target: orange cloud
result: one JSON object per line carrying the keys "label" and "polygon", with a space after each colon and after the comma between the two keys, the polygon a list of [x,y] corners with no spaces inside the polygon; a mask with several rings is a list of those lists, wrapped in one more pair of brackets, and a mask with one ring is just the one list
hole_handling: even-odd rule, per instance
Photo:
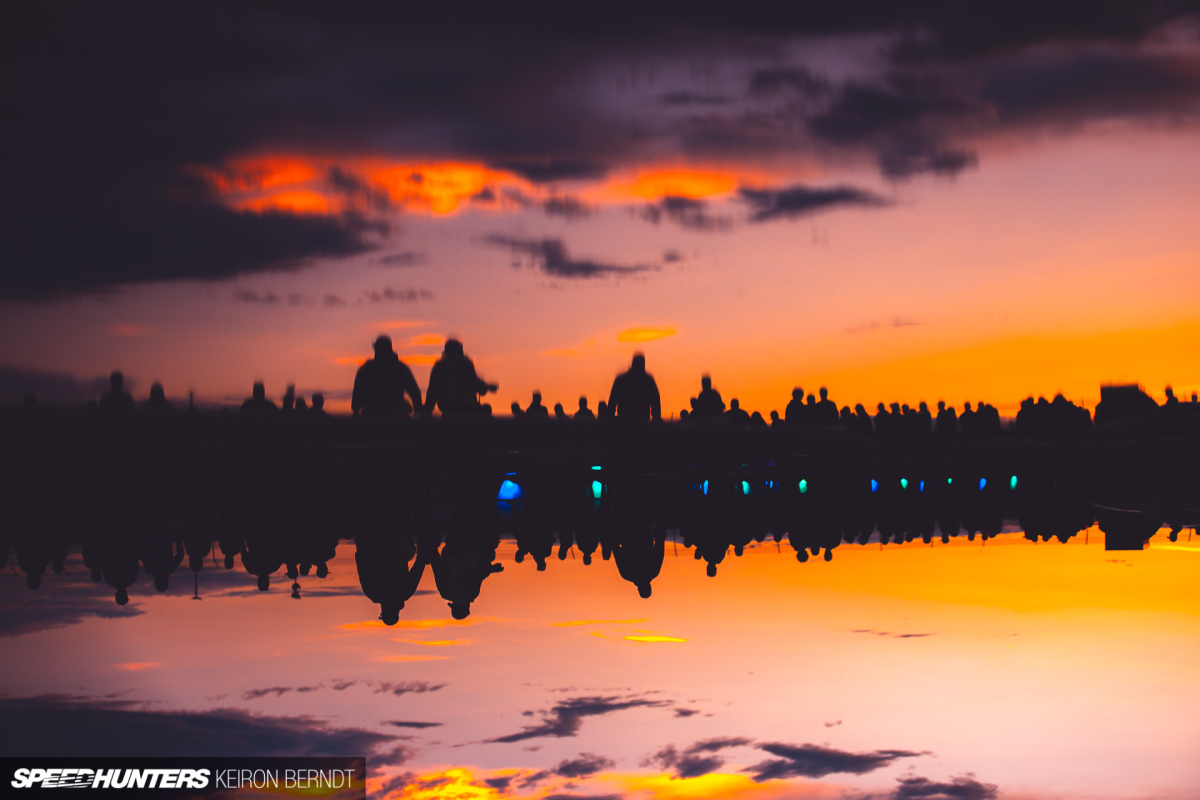
{"label": "orange cloud", "polygon": [[340,203],[317,192],[309,190],[297,190],[272,194],[240,200],[232,203],[233,207],[239,210],[260,213],[280,211],[298,214],[316,214],[325,215],[337,213],[342,209]]}
{"label": "orange cloud", "polygon": [[645,199],[659,199],[668,195],[697,199],[726,194],[732,192],[737,182],[732,175],[714,172],[683,170],[665,170],[641,173],[628,188],[632,194]]}
{"label": "orange cloud", "polygon": [[434,321],[414,320],[389,320],[376,323],[371,323],[366,326],[368,329],[375,330],[381,329],[386,330],[407,329],[433,325]]}
{"label": "orange cloud", "polygon": [[515,176],[475,164],[449,163],[383,165],[368,169],[366,175],[368,182],[386,191],[392,202],[410,210],[422,210],[441,215],[453,213],[464,203],[490,185],[503,182],[508,183],[516,181]]}
{"label": "orange cloud", "polygon": [[432,354],[404,354],[399,357],[405,364],[421,365],[432,365],[438,360],[439,356]]}
{"label": "orange cloud", "polygon": [[417,662],[439,660],[447,660],[449,656],[434,656],[416,655],[394,654],[382,655],[376,660],[391,663]]}
{"label": "orange cloud", "polygon": [[161,666],[161,662],[124,662],[113,665],[117,669],[128,671],[141,671],[147,669],[156,668]]}
{"label": "orange cloud", "polygon": [[334,363],[340,366],[355,366],[357,367],[363,365],[367,359],[367,357],[361,356],[342,356],[334,359]]}
{"label": "orange cloud", "polygon": [[417,645],[438,647],[445,646],[465,645],[470,644],[470,640],[427,640],[405,639],[394,639],[393,641],[397,642]]}
{"label": "orange cloud", "polygon": [[682,643],[687,641],[687,639],[658,635],[630,635],[623,637],[625,640],[643,643]]}
{"label": "orange cloud", "polygon": [[676,329],[669,327],[661,327],[655,328],[648,327],[644,328],[632,328],[621,332],[617,337],[619,342],[641,342],[650,341],[675,335]]}
{"label": "orange cloud", "polygon": [[445,342],[444,337],[436,334],[423,334],[410,337],[403,342],[401,346],[443,346]]}

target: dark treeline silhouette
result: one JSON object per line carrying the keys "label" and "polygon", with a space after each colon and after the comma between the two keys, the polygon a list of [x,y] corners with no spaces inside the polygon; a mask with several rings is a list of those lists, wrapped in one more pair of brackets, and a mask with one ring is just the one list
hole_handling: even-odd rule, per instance
{"label": "dark treeline silhouette", "polygon": [[872,477],[804,469],[805,464],[682,464],[674,473],[625,462],[593,464],[589,458],[508,456],[513,469],[462,462],[436,474],[392,472],[379,460],[364,469],[319,470],[292,454],[285,459],[261,459],[244,450],[234,458],[208,453],[216,471],[165,469],[151,457],[120,454],[121,469],[49,470],[45,464],[7,476],[0,492],[0,550],[33,590],[44,590],[46,574],[63,572],[70,546],[77,544],[94,581],[106,584],[117,604],[128,603],[130,588],[142,579],[161,592],[179,589],[178,573],[193,573],[181,588],[199,596],[205,570],[241,570],[264,592],[281,580],[299,600],[303,581],[324,579],[341,540],[355,540],[358,581],[386,624],[396,624],[427,573],[453,618],[467,618],[490,576],[504,569],[496,555],[502,541],[516,542],[515,562],[543,572],[553,561],[578,556],[586,566],[607,560],[641,597],[650,597],[667,549],[691,553],[710,577],[756,542],[786,546],[798,561],[830,560],[842,544],[894,545],[960,538],[985,542],[1010,526],[1034,541],[1069,541],[1098,522],[1108,549],[1139,549],[1164,525],[1173,540],[1200,520],[1200,494],[1192,472],[1058,476],[958,470],[943,462],[904,475],[881,464]]}

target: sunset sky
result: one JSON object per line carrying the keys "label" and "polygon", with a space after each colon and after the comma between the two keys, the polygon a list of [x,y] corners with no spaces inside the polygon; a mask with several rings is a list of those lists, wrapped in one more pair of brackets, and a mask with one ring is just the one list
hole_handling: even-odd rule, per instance
{"label": "sunset sky", "polygon": [[96,379],[122,368],[140,397],[159,379],[170,396],[212,404],[240,402],[259,378],[274,398],[291,382],[302,395],[323,390],[334,409],[346,409],[354,372],[379,333],[389,333],[422,386],[447,334],[461,338],[483,377],[499,383],[498,410],[540,388],[548,404],[606,397],[613,377],[641,349],[660,385],[665,414],[685,407],[707,371],[721,392],[751,410],[783,409],[792,386],[828,387],[837,403],[989,400],[1009,415],[1023,396],[1060,392],[1093,407],[1102,382],[1140,381],[1160,401],[1167,383],[1185,396],[1200,389],[1200,19],[1195,2],[940,4],[793,4],[789,10],[715,14],[692,3],[412,8],[412,3],[344,9],[312,4],[93,4],[49,2],[23,9],[4,26],[3,260],[0,269],[0,403],[34,390],[46,402],[81,402],[98,394]]}

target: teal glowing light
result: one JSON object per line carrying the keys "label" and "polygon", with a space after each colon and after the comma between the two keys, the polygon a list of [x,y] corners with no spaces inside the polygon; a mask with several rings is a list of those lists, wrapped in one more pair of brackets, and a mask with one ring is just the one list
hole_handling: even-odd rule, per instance
{"label": "teal glowing light", "polygon": [[952,485],[952,478],[948,478],[947,480],[947,484],[950,485]]}
{"label": "teal glowing light", "polygon": [[1013,475],[1010,480],[1009,484],[1011,490],[1016,490],[1018,483],[1018,479],[1016,475]]}
{"label": "teal glowing light", "polygon": [[873,493],[878,491],[878,481],[874,479],[870,480],[871,492]]}
{"label": "teal glowing light", "polygon": [[522,497],[522,490],[519,484],[506,479],[501,485],[497,498],[500,501],[508,501],[517,500]]}
{"label": "teal glowing light", "polygon": [[598,481],[593,481],[591,484],[591,489],[594,499],[598,500],[602,498],[601,497],[603,490],[603,484]]}
{"label": "teal glowing light", "polygon": [[979,481],[979,490],[981,491],[986,487],[987,483],[986,479],[982,477]]}
{"label": "teal glowing light", "polygon": [[806,479],[801,479],[798,485],[799,491],[803,494],[807,492],[808,488],[808,483]]}
{"label": "teal glowing light", "polygon": [[595,471],[599,471],[603,468],[602,467],[598,465],[591,467],[591,470]]}
{"label": "teal glowing light", "polygon": [[902,489],[906,490],[908,487],[909,483],[907,479],[905,478],[901,478],[900,482]]}
{"label": "teal glowing light", "polygon": [[750,491],[750,484],[746,481],[741,481],[741,487],[744,495],[748,495]]}

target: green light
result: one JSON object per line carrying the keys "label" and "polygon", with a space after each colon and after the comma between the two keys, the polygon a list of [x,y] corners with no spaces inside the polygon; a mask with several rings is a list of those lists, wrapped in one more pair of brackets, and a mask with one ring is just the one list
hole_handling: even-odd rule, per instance
{"label": "green light", "polygon": [[601,499],[602,494],[603,490],[603,484],[598,481],[594,481],[591,483],[591,487],[593,498],[597,500]]}
{"label": "green light", "polygon": [[1016,490],[1018,483],[1018,479],[1016,475],[1013,475],[1010,480],[1010,490]]}
{"label": "green light", "polygon": [[806,493],[808,489],[808,483],[806,479],[801,479],[798,484],[799,490],[802,494]]}
{"label": "green light", "polygon": [[908,480],[904,478],[902,478],[900,482],[902,489],[907,489],[908,487]]}
{"label": "green light", "polygon": [[948,485],[952,485],[952,478],[948,478],[947,481]]}

